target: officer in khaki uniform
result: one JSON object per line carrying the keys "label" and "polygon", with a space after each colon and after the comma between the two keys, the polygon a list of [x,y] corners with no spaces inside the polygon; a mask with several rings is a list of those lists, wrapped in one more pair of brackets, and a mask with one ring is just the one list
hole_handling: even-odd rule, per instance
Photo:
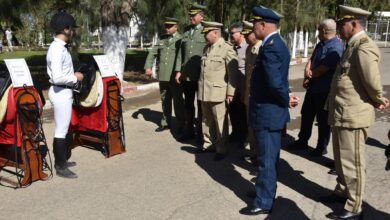
{"label": "officer in khaki uniform", "polygon": [[172,99],[173,101],[175,114],[178,122],[178,134],[184,129],[184,104],[182,88],[174,79],[174,69],[177,61],[180,65],[181,60],[176,58],[180,56],[178,53],[181,41],[181,37],[177,30],[178,19],[174,18],[166,18],[164,24],[167,33],[161,37],[156,46],[152,48],[147,57],[144,69],[147,75],[152,75],[152,69],[153,61],[156,57],[158,61],[158,75],[161,99],[162,103],[163,115],[160,126],[156,130],[157,133],[170,128],[172,113]]}
{"label": "officer in khaki uniform", "polygon": [[[195,134],[194,130],[195,114],[195,108],[194,104],[198,81],[200,73],[200,69],[201,57],[206,44],[203,33],[203,27],[201,23],[203,20],[206,7],[195,3],[191,5],[189,12],[190,20],[190,25],[185,28],[179,54],[175,69],[176,73],[176,81],[181,84],[184,92],[185,114],[185,122],[186,128],[183,136],[178,139],[180,141],[184,141],[193,138]],[[200,123],[201,119],[200,103],[197,103],[198,111],[198,120],[197,127],[198,139],[201,135],[201,127]]]}
{"label": "officer in khaki uniform", "polygon": [[198,83],[198,100],[201,101],[202,117],[202,124],[204,144],[203,151],[216,151],[215,160],[221,160],[226,156],[227,150],[226,140],[228,133],[228,122],[226,102],[228,104],[232,102],[235,89],[232,85],[234,85],[231,79],[234,74],[238,74],[238,60],[236,52],[234,50],[232,45],[224,41],[224,40],[221,36],[221,30],[222,24],[215,22],[203,22],[204,28],[203,30],[207,44],[205,51],[201,59],[201,71]]}
{"label": "officer in khaki uniform", "polygon": [[[379,49],[363,30],[368,16],[371,12],[356,8],[339,5],[340,12],[339,27],[342,39],[346,41],[347,45],[338,65],[332,81],[330,92],[328,99],[328,106],[329,114],[328,121],[332,129],[334,154],[336,170],[338,177],[333,200],[346,201],[343,211],[329,213],[326,217],[334,219],[357,219],[361,215],[365,183],[365,159],[364,155],[368,129],[374,122],[375,118],[374,108],[383,109],[389,105],[389,101],[382,94],[382,88],[378,63],[380,55]],[[322,200],[330,199],[332,196],[322,197]]]}
{"label": "officer in khaki uniform", "polygon": [[[247,118],[249,114],[249,108],[250,86],[250,82],[251,78],[254,68],[256,59],[259,53],[259,49],[262,43],[262,41],[256,38],[255,34],[253,32],[253,22],[243,21],[244,28],[242,32],[248,44],[246,51],[245,70],[245,75],[243,93],[241,99],[246,106]],[[253,129],[248,125],[248,140],[250,148],[250,152],[249,156],[251,157],[252,161],[256,160],[256,152],[255,150],[256,146],[255,139],[253,133]]]}

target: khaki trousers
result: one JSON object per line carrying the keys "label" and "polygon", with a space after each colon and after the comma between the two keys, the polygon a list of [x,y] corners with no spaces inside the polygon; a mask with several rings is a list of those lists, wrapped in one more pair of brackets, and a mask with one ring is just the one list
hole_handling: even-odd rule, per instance
{"label": "khaki trousers", "polygon": [[227,146],[228,124],[228,118],[226,104],[225,102],[205,102],[201,101],[202,117],[202,126],[204,142],[204,148],[214,149],[215,147],[217,153],[224,154],[227,152]]}
{"label": "khaki trousers", "polygon": [[365,142],[367,138],[367,132],[368,128],[358,128],[358,129],[339,127],[332,127],[333,145],[335,166],[338,177],[337,180],[337,184],[335,189],[335,193],[348,199],[344,207],[349,212],[357,213],[362,211],[362,205],[365,186],[365,159],[364,155],[365,149]]}

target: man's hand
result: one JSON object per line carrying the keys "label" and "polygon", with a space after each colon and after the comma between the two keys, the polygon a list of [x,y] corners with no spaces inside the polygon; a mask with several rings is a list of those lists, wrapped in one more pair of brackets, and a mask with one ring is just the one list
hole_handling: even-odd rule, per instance
{"label": "man's hand", "polygon": [[84,75],[80,72],[75,72],[74,75],[76,76],[77,80],[78,81],[82,81],[84,77]]}
{"label": "man's hand", "polygon": [[308,79],[312,78],[312,71],[309,69],[305,69],[304,72],[304,77],[306,78],[310,78]]}
{"label": "man's hand", "polygon": [[383,98],[383,99],[385,103],[386,104],[383,104],[375,103],[375,108],[377,108],[381,110],[385,109],[385,108],[389,107],[389,103],[390,104],[388,99],[387,98]]}
{"label": "man's hand", "polygon": [[299,103],[299,97],[291,93],[288,95],[290,96],[289,107],[289,108],[293,108],[297,106]]}
{"label": "man's hand", "polygon": [[310,78],[305,78],[302,85],[303,87],[303,88],[307,89],[309,86],[310,82]]}
{"label": "man's hand", "polygon": [[152,70],[153,69],[149,68],[145,70],[145,74],[148,76],[151,76],[152,74]]}
{"label": "man's hand", "polygon": [[180,83],[181,72],[177,72],[175,78],[176,83],[180,84],[181,82]]}
{"label": "man's hand", "polygon": [[229,94],[226,98],[227,104],[229,104],[233,102],[233,96],[229,96]]}

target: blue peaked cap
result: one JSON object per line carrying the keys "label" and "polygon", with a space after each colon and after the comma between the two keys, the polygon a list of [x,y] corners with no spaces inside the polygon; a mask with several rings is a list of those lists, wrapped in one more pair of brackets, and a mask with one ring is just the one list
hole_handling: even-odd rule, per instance
{"label": "blue peaked cap", "polygon": [[271,23],[277,23],[280,21],[281,15],[278,14],[274,11],[268,8],[261,6],[255,6],[252,10],[252,18],[254,21],[259,20]]}

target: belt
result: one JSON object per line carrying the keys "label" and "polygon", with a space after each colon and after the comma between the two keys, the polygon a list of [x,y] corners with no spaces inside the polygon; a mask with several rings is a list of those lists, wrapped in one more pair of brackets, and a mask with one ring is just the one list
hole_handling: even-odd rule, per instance
{"label": "belt", "polygon": [[64,88],[71,89],[75,88],[73,87],[75,86],[62,85],[50,84],[53,86]]}

